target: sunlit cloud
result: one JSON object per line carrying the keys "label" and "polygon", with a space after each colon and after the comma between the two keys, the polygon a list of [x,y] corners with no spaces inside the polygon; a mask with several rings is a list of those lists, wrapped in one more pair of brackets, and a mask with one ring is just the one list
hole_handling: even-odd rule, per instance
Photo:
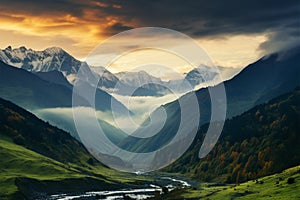
{"label": "sunlit cloud", "polygon": [[257,49],[258,49],[259,45],[267,41],[267,34],[258,34],[256,35],[238,35],[225,38],[221,38],[213,40],[211,39],[200,39],[199,44],[208,52],[216,66],[231,67],[242,67],[257,60],[262,55],[258,53]]}
{"label": "sunlit cloud", "polygon": [[[23,40],[23,45],[34,49],[41,50],[46,47],[53,46],[60,46],[65,49],[79,59],[83,59],[95,46],[109,35],[113,35],[125,27],[129,28],[120,17],[111,15],[110,14],[98,9],[101,8],[119,9],[122,7],[114,3],[113,5],[97,2],[88,2],[81,7],[80,15],[77,16],[71,13],[52,10],[49,10],[44,13],[30,13],[23,11],[8,12],[0,7],[0,10],[4,10],[0,16],[0,33],[2,37],[2,40],[0,44],[3,47],[10,45],[18,47],[21,43],[17,40]],[[13,33],[16,40],[10,40],[5,38],[8,32]],[[30,37],[39,40],[39,43],[35,44],[33,40],[25,40]],[[57,41],[60,38],[65,38],[65,42]]]}
{"label": "sunlit cloud", "polygon": [[[133,0],[123,1],[119,0],[109,1],[105,0],[97,1],[93,0],[81,1],[56,0],[44,2],[31,2],[3,0],[0,5],[0,33],[1,37],[0,46],[4,48],[9,45],[14,47],[25,46],[33,49],[40,50],[52,46],[60,46],[77,58],[82,60],[102,41],[113,35],[125,30],[138,27],[151,26],[168,28],[180,31],[194,38],[203,46],[214,61],[216,65],[235,67],[243,67],[252,62],[260,56],[281,48],[287,48],[292,45],[299,44],[299,37],[295,37],[299,31],[299,23],[296,16],[299,10],[299,4],[296,0],[286,3],[274,2],[271,7],[265,1],[255,5],[252,1],[247,1],[242,4],[235,2],[192,1],[186,3],[180,0],[173,0],[171,6],[168,0],[157,1]],[[249,10],[253,11],[251,15],[245,15]]]}

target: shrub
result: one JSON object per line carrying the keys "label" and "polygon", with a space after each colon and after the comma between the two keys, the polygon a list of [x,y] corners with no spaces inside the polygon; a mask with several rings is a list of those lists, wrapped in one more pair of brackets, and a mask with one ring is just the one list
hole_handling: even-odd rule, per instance
{"label": "shrub", "polygon": [[289,178],[288,178],[287,182],[288,184],[292,184],[295,183],[295,178],[291,177]]}
{"label": "shrub", "polygon": [[24,145],[25,141],[24,137],[22,135],[18,135],[13,138],[13,142],[18,145]]}
{"label": "shrub", "polygon": [[167,194],[168,192],[168,188],[166,187],[162,187],[162,190],[163,194]]}

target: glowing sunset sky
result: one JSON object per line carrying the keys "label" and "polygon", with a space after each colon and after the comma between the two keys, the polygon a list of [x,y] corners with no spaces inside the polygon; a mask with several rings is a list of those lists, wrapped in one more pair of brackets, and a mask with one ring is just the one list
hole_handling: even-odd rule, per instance
{"label": "glowing sunset sky", "polygon": [[22,46],[36,50],[42,50],[48,47],[55,46],[61,47],[77,58],[83,60],[92,49],[102,41],[115,34],[128,29],[148,26],[169,28],[184,33],[198,41],[200,45],[204,47],[217,65],[233,67],[242,67],[254,61],[260,56],[270,52],[290,47],[299,43],[299,14],[300,6],[298,0],[284,1],[275,1],[267,0],[257,1],[249,0],[241,1],[235,0],[231,1],[177,0],[162,0],[158,1],[146,0],[118,0],[88,1],[48,0],[44,1],[2,0],[0,4],[0,45],[2,49],[10,45],[14,48]]}

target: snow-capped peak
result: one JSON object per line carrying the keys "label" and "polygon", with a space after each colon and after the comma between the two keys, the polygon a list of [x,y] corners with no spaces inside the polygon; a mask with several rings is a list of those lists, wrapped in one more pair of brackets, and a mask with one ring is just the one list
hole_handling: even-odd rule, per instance
{"label": "snow-capped peak", "polygon": [[51,48],[47,48],[43,51],[48,53],[50,54],[54,54],[53,55],[55,54],[66,53],[62,48],[58,47],[49,47]]}
{"label": "snow-capped peak", "polygon": [[4,49],[7,51],[12,51],[12,47],[10,46],[9,46]]}
{"label": "snow-capped peak", "polygon": [[10,65],[28,70],[28,71],[39,72],[37,71],[46,72],[56,70],[61,71],[65,75],[73,74],[77,72],[81,64],[81,62],[77,60],[62,49],[58,47],[51,47],[46,49],[42,51],[35,51],[31,49],[27,49],[27,48],[23,46],[14,49],[10,46],[0,52],[0,59],[4,62]]}

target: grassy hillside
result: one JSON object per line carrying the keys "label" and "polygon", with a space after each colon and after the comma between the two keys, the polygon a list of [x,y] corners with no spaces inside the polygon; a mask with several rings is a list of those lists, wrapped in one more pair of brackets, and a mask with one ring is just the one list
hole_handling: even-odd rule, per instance
{"label": "grassy hillside", "polygon": [[10,138],[1,135],[0,142],[0,156],[1,160],[0,167],[1,171],[0,176],[0,197],[3,198],[6,196],[15,195],[19,190],[16,184],[16,179],[19,178],[24,177],[42,180],[69,178],[82,177],[82,175],[77,170],[70,168],[66,165],[54,160],[41,155],[37,153],[27,149],[19,145],[14,144]]}
{"label": "grassy hillside", "polygon": [[50,194],[58,192],[81,192],[89,190],[112,190],[118,188],[134,187],[135,180],[142,180],[145,178],[114,171],[107,168],[93,158],[81,144],[67,133],[44,122],[25,110],[7,101],[0,99],[0,191],[0,199],[20,199],[24,197],[42,197],[46,194]]}
{"label": "grassy hillside", "polygon": [[261,178],[255,180],[251,180],[237,185],[228,185],[208,184],[206,183],[200,184],[198,188],[177,190],[165,195],[163,199],[169,200],[184,199],[190,199],[213,200],[250,200],[254,199],[259,200],[275,200],[279,199],[284,200],[295,200],[300,198],[300,166],[298,166],[283,171],[283,172]]}
{"label": "grassy hillside", "polygon": [[67,133],[37,118],[37,117],[23,109],[7,101],[0,99],[0,134],[10,138],[17,144],[25,147],[31,150],[43,155],[64,163],[80,163],[81,165],[85,165],[87,160],[92,158],[88,153],[86,149],[77,141]]}
{"label": "grassy hillside", "polygon": [[238,183],[275,173],[300,164],[300,149],[299,144],[300,140],[300,136],[299,132],[300,128],[300,90],[298,89],[293,92],[279,97],[265,104],[256,107],[241,115],[226,121],[221,137],[212,151],[204,158],[200,160],[197,156],[204,137],[206,126],[202,127],[189,150],[178,160],[172,165],[165,169],[170,172],[180,172],[203,181],[214,181],[232,183]]}

